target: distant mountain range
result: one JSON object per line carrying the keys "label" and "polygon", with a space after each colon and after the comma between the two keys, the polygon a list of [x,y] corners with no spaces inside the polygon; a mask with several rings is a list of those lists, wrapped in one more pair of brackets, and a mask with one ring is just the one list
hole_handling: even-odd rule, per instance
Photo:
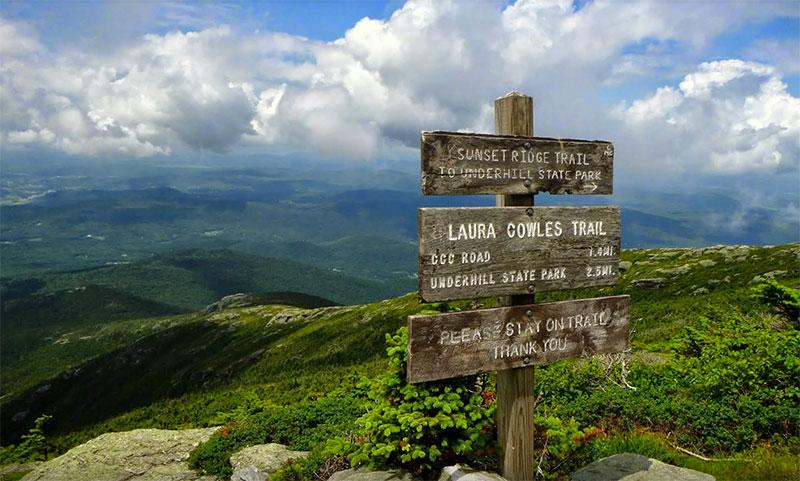
{"label": "distant mountain range", "polygon": [[[226,249],[294,261],[359,277],[381,280],[411,278],[416,271],[416,208],[423,207],[494,205],[492,196],[423,197],[413,175],[366,166],[337,172],[321,166],[317,178],[307,171],[301,174],[289,168],[192,166],[140,167],[135,169],[111,168],[107,174],[45,176],[46,170],[35,174],[3,173],[0,244],[3,262],[2,277],[20,279],[38,274],[124,263],[185,249]],[[778,192],[771,203],[749,203],[736,197],[736,191],[670,193],[617,187],[615,196],[537,196],[536,205],[620,205],[622,209],[622,243],[624,247],[664,247],[733,244],[762,245],[800,241],[799,191]],[[66,167],[60,167],[60,175],[71,171]]]}

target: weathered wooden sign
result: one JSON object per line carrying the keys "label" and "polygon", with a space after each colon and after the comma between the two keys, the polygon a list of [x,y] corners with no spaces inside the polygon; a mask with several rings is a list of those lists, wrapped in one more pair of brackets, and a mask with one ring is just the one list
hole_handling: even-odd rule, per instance
{"label": "weathered wooden sign", "polygon": [[621,352],[629,348],[628,324],[630,299],[629,295],[598,298],[431,315],[409,316],[409,356],[407,374],[408,382],[414,383],[533,365],[596,354]]}
{"label": "weathered wooden sign", "polygon": [[470,194],[533,194],[541,192],[556,194],[613,194],[613,145],[606,141],[597,141],[459,133],[434,131],[421,133],[422,192],[427,195]]}
{"label": "weathered wooden sign", "polygon": [[552,290],[614,285],[619,278],[620,226],[620,212],[618,207],[499,207],[495,208],[424,208],[418,210],[419,250],[419,288],[421,298],[427,302],[520,294]]}

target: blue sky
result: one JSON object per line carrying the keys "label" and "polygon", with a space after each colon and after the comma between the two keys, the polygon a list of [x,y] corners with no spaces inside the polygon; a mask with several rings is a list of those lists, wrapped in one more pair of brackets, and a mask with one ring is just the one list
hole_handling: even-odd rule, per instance
{"label": "blue sky", "polygon": [[660,179],[677,178],[691,171],[742,179],[749,175],[797,173],[800,129],[800,2],[698,1],[694,2],[529,0],[464,2],[415,0],[391,1],[237,2],[3,2],[0,6],[0,54],[2,58],[0,139],[6,156],[22,150],[40,149],[80,156],[141,158],[209,151],[223,155],[240,152],[292,152],[350,162],[416,163],[419,131],[433,129],[491,131],[491,100],[515,88],[535,96],[538,135],[614,140],[618,158],[631,180],[657,172]]}
{"label": "blue sky", "polygon": [[362,18],[386,19],[398,8],[402,6],[403,1],[349,0],[238,2],[217,2],[216,6],[208,2],[100,1],[50,1],[4,2],[2,11],[10,18],[28,21],[37,25],[47,43],[53,46],[62,42],[80,42],[82,38],[100,36],[104,42],[116,43],[150,33],[163,34],[175,29],[188,31],[220,21],[249,29],[273,30],[323,40],[335,40]]}

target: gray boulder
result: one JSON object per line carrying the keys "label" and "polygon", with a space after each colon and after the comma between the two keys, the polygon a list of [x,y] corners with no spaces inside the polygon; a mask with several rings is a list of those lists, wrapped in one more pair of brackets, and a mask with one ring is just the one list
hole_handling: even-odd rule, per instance
{"label": "gray boulder", "polygon": [[215,477],[203,476],[189,467],[187,463],[191,450],[211,436],[218,428],[174,430],[143,429],[117,433],[106,433],[70,450],[65,454],[40,465],[24,477],[24,481],[215,481]]}
{"label": "gray boulder", "polygon": [[234,471],[230,481],[266,481],[271,473],[281,468],[287,460],[291,459],[295,460],[304,458],[308,456],[308,451],[292,451],[282,444],[270,443],[247,447],[231,455],[230,462]]}
{"label": "gray boulder", "polygon": [[442,471],[438,481],[507,481],[503,477],[496,473],[484,471],[475,470],[467,466],[456,464],[456,465],[445,467]]}
{"label": "gray boulder", "polygon": [[204,311],[206,313],[210,313],[233,308],[248,307],[258,304],[253,294],[237,293],[231,295],[225,296],[219,300],[207,306]]}
{"label": "gray boulder", "polygon": [[631,282],[631,286],[638,288],[647,289],[657,289],[665,287],[665,278],[647,278],[645,279],[641,279],[635,280]]}
{"label": "gray boulder", "polygon": [[400,470],[372,471],[362,468],[349,469],[335,473],[329,478],[329,481],[418,481],[410,473]]}
{"label": "gray boulder", "polygon": [[762,282],[766,280],[770,280],[781,277],[787,274],[787,271],[783,270],[775,270],[763,274],[755,276],[750,282],[751,284],[758,283]]}
{"label": "gray boulder", "polygon": [[601,459],[584,467],[572,474],[571,481],[715,481],[715,477],[696,471],[667,464],[660,461],[636,454],[624,453]]}
{"label": "gray boulder", "polygon": [[238,469],[233,473],[231,477],[231,481],[266,481],[269,477],[269,475],[260,471],[254,466],[245,466],[245,467]]}
{"label": "gray boulder", "polygon": [[13,475],[20,476],[20,473],[30,472],[43,462],[37,461],[36,462],[26,463],[21,464],[17,463],[14,463],[3,466],[0,467],[0,480],[10,479]]}
{"label": "gray boulder", "polygon": [[672,268],[662,268],[656,269],[656,272],[663,274],[665,274],[670,277],[674,277],[688,273],[691,269],[691,266],[687,264],[688,265],[684,265]]}
{"label": "gray boulder", "polygon": [[621,271],[625,271],[629,270],[632,266],[633,265],[631,261],[620,261],[619,264],[619,270]]}

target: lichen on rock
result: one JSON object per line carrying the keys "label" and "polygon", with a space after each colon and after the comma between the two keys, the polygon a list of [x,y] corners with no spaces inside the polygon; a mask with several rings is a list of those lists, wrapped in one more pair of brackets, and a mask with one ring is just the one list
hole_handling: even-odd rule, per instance
{"label": "lichen on rock", "polygon": [[285,445],[273,443],[249,446],[231,455],[230,462],[234,471],[230,481],[265,481],[269,475],[282,467],[289,459],[296,460],[308,457],[308,451],[291,451]]}
{"label": "lichen on rock", "polygon": [[214,477],[200,475],[188,466],[189,452],[213,434],[218,428],[198,429],[178,430],[140,429],[126,432],[106,433],[72,449],[61,456],[41,464],[23,478],[23,481],[71,481],[82,480],[105,481],[215,481]]}

